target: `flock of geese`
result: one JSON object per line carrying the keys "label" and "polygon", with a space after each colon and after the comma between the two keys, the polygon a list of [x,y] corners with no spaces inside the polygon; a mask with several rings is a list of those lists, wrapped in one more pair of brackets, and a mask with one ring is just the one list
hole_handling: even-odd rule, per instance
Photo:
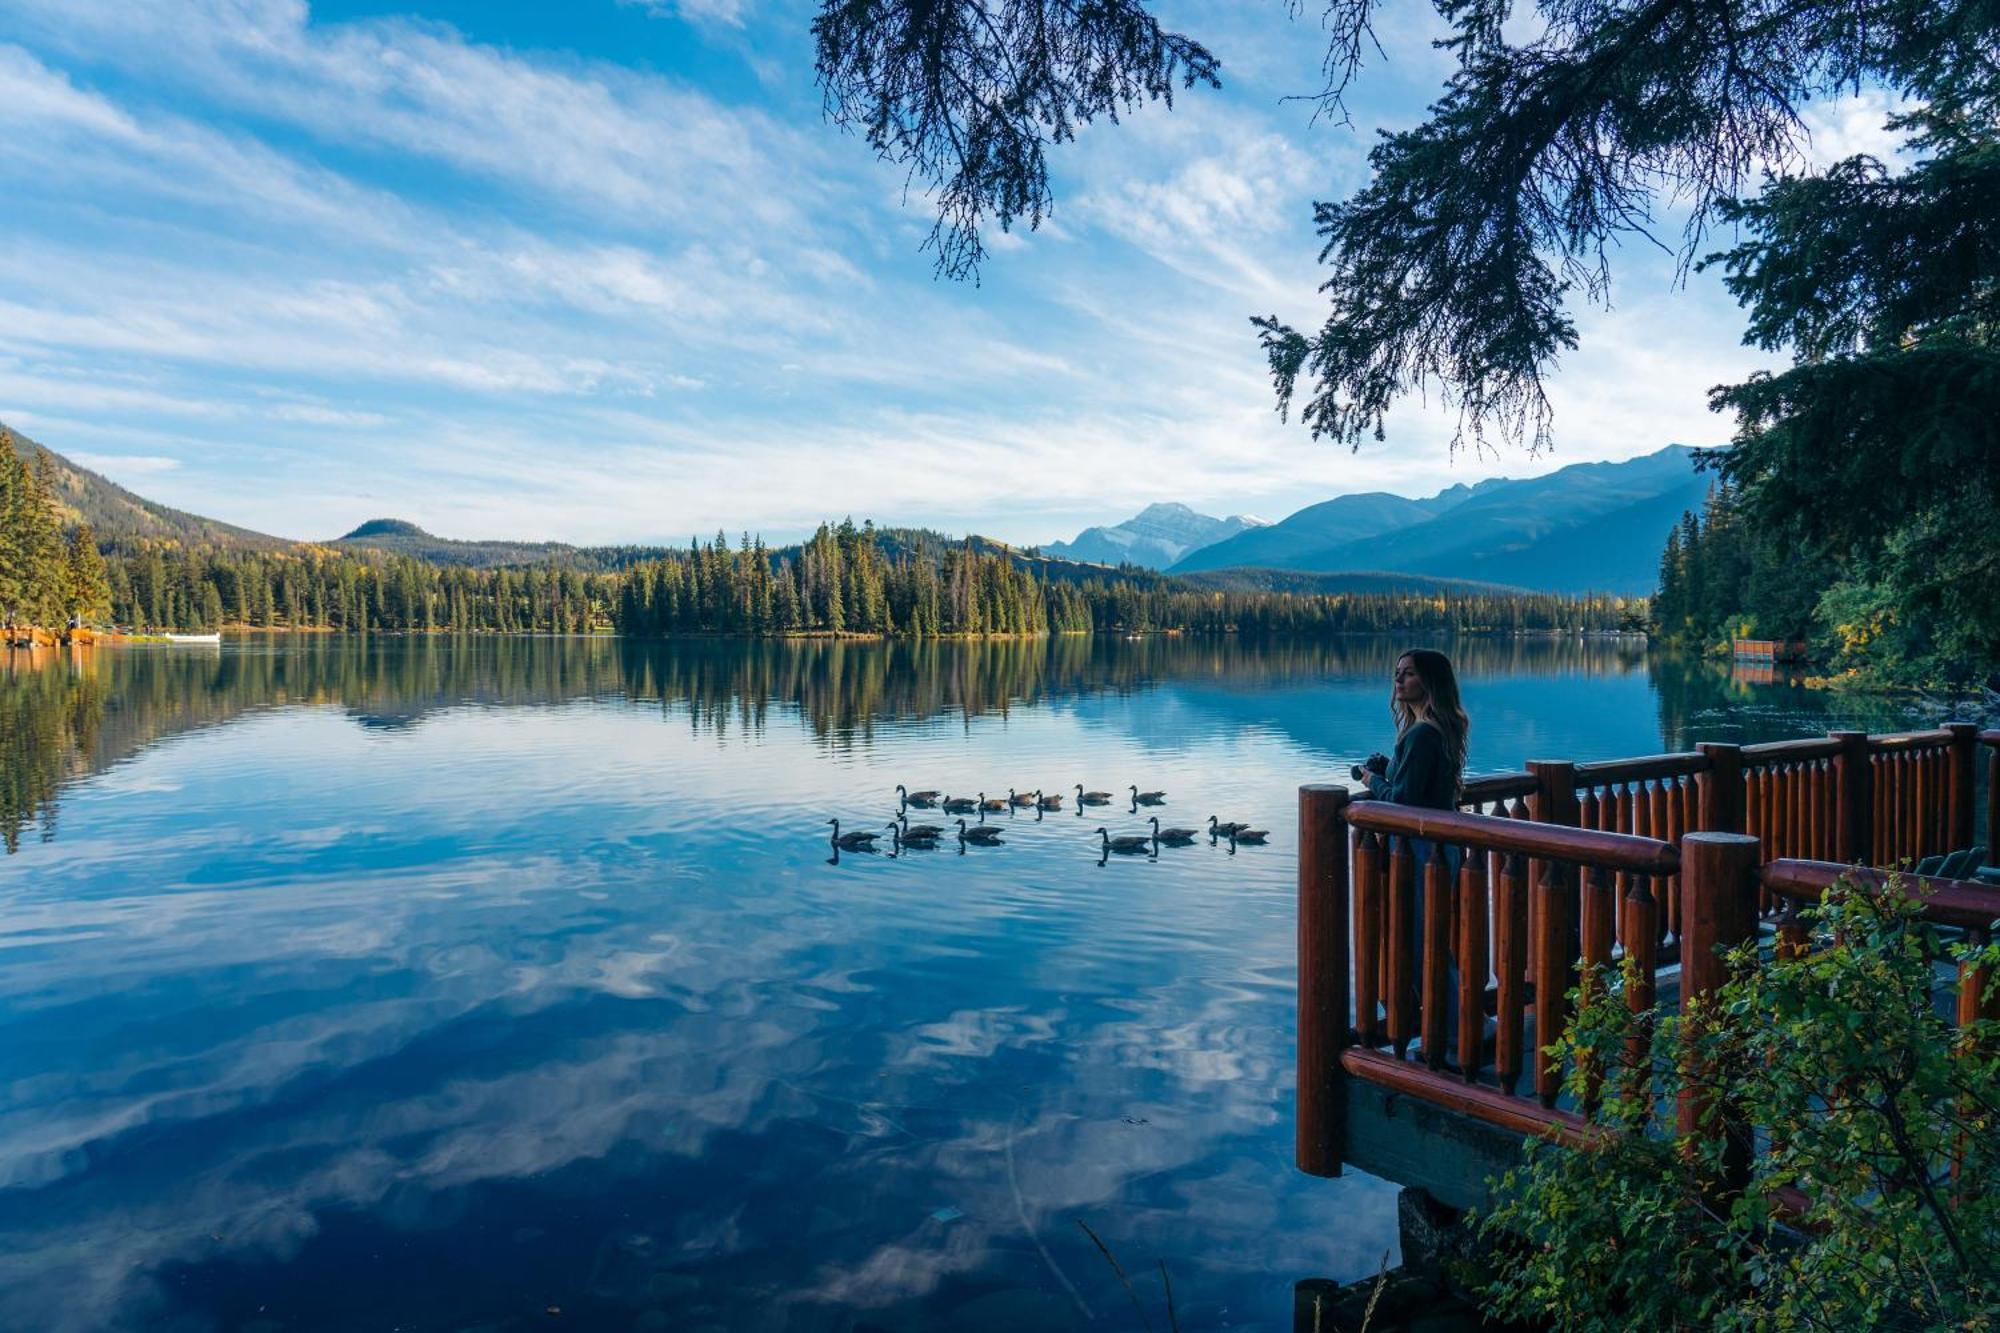
{"label": "flock of geese", "polygon": [[[909,791],[904,784],[897,784],[898,810],[885,826],[894,855],[908,849],[934,849],[943,838],[956,837],[961,852],[972,846],[993,846],[1002,843],[1003,825],[986,823],[986,815],[1033,810],[1038,823],[1048,813],[1064,810],[1065,795],[1009,788],[1006,798],[990,797],[982,791],[975,797],[950,796],[936,790]],[[1163,846],[1187,846],[1206,834],[1212,845],[1226,839],[1232,855],[1238,845],[1264,844],[1270,830],[1253,828],[1245,821],[1224,821],[1210,814],[1206,828],[1162,827],[1158,815],[1152,815],[1148,833],[1114,835],[1104,826],[1093,831],[1101,840],[1100,864],[1112,854],[1157,856]],[[838,818],[827,820],[832,829],[830,840],[835,851],[875,851],[884,833],[868,829],[843,832]],[[1075,813],[1081,818],[1087,809],[1111,806],[1117,800],[1111,792],[1086,790],[1082,784],[1075,784]],[[1144,807],[1157,807],[1166,804],[1165,791],[1141,791],[1135,783],[1128,788],[1132,815]],[[953,824],[911,823],[909,810],[938,810],[958,817]],[[968,823],[967,815],[976,816],[976,822]]]}

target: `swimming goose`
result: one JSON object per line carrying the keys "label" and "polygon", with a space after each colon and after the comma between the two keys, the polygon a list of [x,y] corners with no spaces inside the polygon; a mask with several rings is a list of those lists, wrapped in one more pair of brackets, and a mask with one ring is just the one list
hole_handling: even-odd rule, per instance
{"label": "swimming goose", "polygon": [[1240,828],[1230,834],[1231,843],[1248,844],[1264,844],[1268,838],[1269,830]]}
{"label": "swimming goose", "polygon": [[1152,805],[1158,805],[1165,803],[1166,795],[1165,791],[1140,792],[1134,784],[1130,789],[1135,804]]}
{"label": "swimming goose", "polygon": [[853,850],[871,850],[873,842],[880,836],[874,831],[857,831],[844,834],[840,833],[839,819],[831,819],[827,821],[832,827],[831,841],[835,846]]}
{"label": "swimming goose", "polygon": [[941,797],[941,793],[935,790],[928,790],[916,792],[908,792],[903,784],[898,784],[896,788],[903,803],[923,808],[934,806]]}
{"label": "swimming goose", "polygon": [[1200,830],[1183,828],[1160,828],[1158,816],[1152,816],[1149,821],[1153,829],[1153,836],[1156,841],[1179,845],[1190,843],[1198,836]]}
{"label": "swimming goose", "polygon": [[1152,847],[1152,838],[1144,835],[1122,835],[1116,838],[1110,836],[1107,829],[1100,827],[1096,832],[1103,838],[1105,851],[1126,854],[1132,854],[1146,852]]}
{"label": "swimming goose", "polygon": [[1209,818],[1209,831],[1212,836],[1227,836],[1249,827],[1247,823],[1239,822],[1218,822],[1217,816],[1212,814]]}
{"label": "swimming goose", "polygon": [[1076,784],[1077,798],[1080,805],[1087,805],[1098,806],[1110,804],[1113,798],[1110,792],[1098,791],[1092,791],[1086,792],[1081,784]]}
{"label": "swimming goose", "polygon": [[909,841],[927,837],[934,838],[942,835],[946,830],[945,826],[922,824],[910,826],[906,813],[900,817],[900,835],[903,840]]}
{"label": "swimming goose", "polygon": [[971,798],[955,797],[950,797],[943,800],[942,807],[946,813],[956,814],[971,813],[978,809],[978,803]]}
{"label": "swimming goose", "polygon": [[934,848],[942,830],[935,826],[927,825],[919,825],[905,833],[896,821],[891,821],[887,827],[891,830],[895,845],[899,848],[907,846],[926,848]]}
{"label": "swimming goose", "polygon": [[1039,789],[1035,794],[1036,801],[1040,809],[1047,811],[1056,811],[1062,808],[1063,798],[1060,794],[1054,795],[1045,795]]}
{"label": "swimming goose", "polygon": [[1014,788],[1009,788],[1009,803],[1013,806],[1019,808],[1030,808],[1036,804],[1037,798],[1035,793],[1017,792]]}
{"label": "swimming goose", "polygon": [[964,820],[957,821],[959,839],[963,842],[976,843],[982,845],[994,845],[1000,841],[1001,829],[996,826],[977,825],[968,827]]}
{"label": "swimming goose", "polygon": [[979,793],[978,809],[984,812],[1002,812],[1008,809],[1008,802],[1000,798],[989,798],[983,791]]}

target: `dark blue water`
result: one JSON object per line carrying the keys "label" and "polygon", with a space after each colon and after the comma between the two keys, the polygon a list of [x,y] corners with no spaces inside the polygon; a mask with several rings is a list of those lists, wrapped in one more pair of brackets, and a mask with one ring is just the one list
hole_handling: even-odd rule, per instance
{"label": "dark blue water", "polygon": [[[1363,1176],[1310,1180],[1291,1168],[1294,790],[1388,743],[1386,642],[1243,646],[1222,641],[624,646],[609,641],[344,639],[319,636],[15,662],[0,680],[7,855],[0,876],[0,1327],[29,1329],[839,1329],[1167,1327],[1166,1273],[1180,1329],[1290,1329],[1294,1281],[1371,1274],[1394,1248],[1393,1186]],[[1745,685],[1606,642],[1460,644],[1478,769],[1914,720],[1894,712],[1859,717],[1803,690]],[[824,819],[879,828],[901,783],[957,791],[1165,788],[1168,824],[1243,817],[1273,830],[1268,847],[1195,846],[1101,864],[1094,829],[1143,830],[1129,811],[1006,816],[999,847],[831,856]],[[1094,1231],[1132,1280],[1130,1293],[1083,1227]]]}

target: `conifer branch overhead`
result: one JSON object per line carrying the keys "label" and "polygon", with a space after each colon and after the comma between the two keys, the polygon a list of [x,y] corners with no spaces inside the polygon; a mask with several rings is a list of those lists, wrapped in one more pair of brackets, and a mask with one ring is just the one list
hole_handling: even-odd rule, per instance
{"label": "conifer branch overhead", "polygon": [[996,223],[1005,231],[1020,219],[1038,227],[1054,205],[1045,150],[1073,138],[1080,127],[1156,100],[1170,105],[1177,87],[1219,86],[1219,62],[1206,48],[1185,36],[1165,30],[1138,0],[825,0],[813,25],[826,114],[839,125],[860,131],[880,157],[908,169],[908,179],[935,197],[937,218],[928,240],[939,274],[954,279],[974,276],[985,252],[981,228]]}

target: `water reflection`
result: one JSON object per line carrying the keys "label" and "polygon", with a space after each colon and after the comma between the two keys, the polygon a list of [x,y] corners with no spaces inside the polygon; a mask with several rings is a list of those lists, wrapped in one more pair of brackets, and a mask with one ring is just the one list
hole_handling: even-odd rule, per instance
{"label": "water reflection", "polygon": [[[1290,1169],[1293,787],[1380,740],[1392,644],[1081,639],[987,644],[622,644],[605,640],[360,640],[318,636],[227,644],[221,653],[138,650],[16,664],[0,682],[9,827],[19,847],[0,874],[0,1322],[35,1329],[461,1327],[564,1320],[577,1327],[777,1329],[1119,1327],[1132,1316],[1122,1286],[1075,1223],[1086,1219],[1133,1273],[1170,1269],[1182,1327],[1288,1328],[1294,1280],[1372,1273],[1392,1235],[1393,1192],[1368,1178],[1310,1181]],[[1722,727],[1804,726],[1794,700],[1735,702],[1707,675],[1672,676],[1618,644],[1569,640],[1461,643],[1484,766],[1516,764],[1532,748],[1599,758]],[[1008,813],[1001,847],[829,859],[825,818],[881,827],[898,781],[965,792],[1017,785],[1166,789],[1173,823],[1253,816],[1274,844],[1104,858],[1094,828],[1144,832],[1124,810]]]}
{"label": "water reflection", "polygon": [[[833,641],[629,643],[606,639],[420,638],[387,641],[336,635],[299,635],[235,641],[226,653],[145,648],[77,654],[9,653],[0,672],[0,828],[10,849],[37,825],[51,835],[59,789],[69,778],[107,768],[162,737],[278,706],[337,705],[367,728],[412,726],[440,709],[479,705],[500,707],[619,697],[653,702],[715,736],[761,733],[775,707],[803,719],[813,737],[833,748],[868,744],[879,726],[951,716],[971,719],[1103,692],[1124,693],[1174,682],[1252,698],[1347,681],[1366,689],[1387,676],[1400,644],[1384,638],[1269,643],[1165,635],[1136,642],[1085,636],[1038,641],[891,643]],[[1674,748],[1760,709],[1788,722],[1827,712],[1817,695],[1783,682],[1752,683],[1709,664],[1645,654],[1633,641],[1571,637],[1463,639],[1448,645],[1467,680],[1643,680],[1657,700],[1660,736]],[[1317,729],[1301,710],[1252,711],[1240,720],[1272,723],[1311,743]],[[1896,725],[1906,711],[1898,704],[1865,715],[1877,726]],[[1527,756],[1489,753],[1487,767],[1507,767]]]}

